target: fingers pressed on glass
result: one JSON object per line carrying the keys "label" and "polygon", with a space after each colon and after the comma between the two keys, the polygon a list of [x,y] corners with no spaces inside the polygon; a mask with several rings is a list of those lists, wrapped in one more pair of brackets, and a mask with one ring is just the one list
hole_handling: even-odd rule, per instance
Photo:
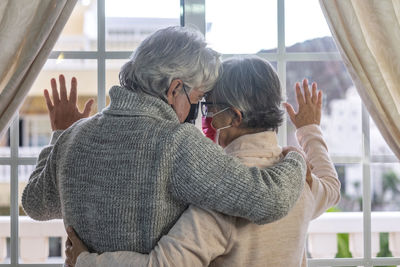
{"label": "fingers pressed on glass", "polygon": [[317,85],[314,81],[312,84],[312,101],[314,104],[317,103],[318,96],[317,95]]}
{"label": "fingers pressed on glass", "polygon": [[319,91],[318,94],[318,98],[317,103],[320,109],[321,107],[322,109],[322,97],[323,95],[322,91]]}
{"label": "fingers pressed on glass", "polygon": [[64,102],[66,102],[68,100],[67,95],[67,91],[65,81],[65,77],[62,75],[59,76],[60,88],[60,100]]}
{"label": "fingers pressed on glass", "polygon": [[296,92],[297,102],[300,107],[302,105],[306,103],[305,102],[303,95],[301,91],[300,84],[297,82],[295,86]]}
{"label": "fingers pressed on glass", "polygon": [[53,107],[53,106],[49,93],[47,89],[45,89],[44,92],[45,99],[47,107],[49,111],[52,111]]}
{"label": "fingers pressed on glass", "polygon": [[296,112],[294,110],[291,104],[287,103],[284,103],[284,105],[286,109],[288,114],[292,121],[295,119]]}
{"label": "fingers pressed on glass", "polygon": [[60,100],[57,88],[57,83],[55,79],[54,78],[52,79],[51,80],[52,94],[53,98],[53,102],[54,104],[58,104],[60,101]]}
{"label": "fingers pressed on glass", "polygon": [[310,103],[311,101],[311,96],[308,85],[308,81],[309,80],[305,79],[303,81],[303,88],[304,92],[305,100],[306,103]]}
{"label": "fingers pressed on glass", "polygon": [[77,81],[75,77],[74,76],[71,80],[71,85],[69,101],[74,105],[77,103]]}
{"label": "fingers pressed on glass", "polygon": [[89,100],[85,103],[85,107],[83,112],[81,114],[86,117],[90,115],[91,109],[94,102],[94,101],[95,100],[91,99]]}

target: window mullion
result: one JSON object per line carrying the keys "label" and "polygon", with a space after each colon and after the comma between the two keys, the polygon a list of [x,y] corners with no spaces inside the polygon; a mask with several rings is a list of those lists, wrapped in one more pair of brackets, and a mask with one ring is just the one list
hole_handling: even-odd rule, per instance
{"label": "window mullion", "polygon": [[184,0],[182,5],[183,9],[183,20],[181,20],[182,26],[186,26],[194,28],[198,30],[205,36],[206,32],[206,28],[205,7],[205,0]]}
{"label": "window mullion", "polygon": [[[277,65],[278,67],[278,75],[280,79],[282,88],[282,97],[285,102],[287,101],[286,80],[286,61],[284,60],[279,60]],[[286,146],[287,144],[287,116],[283,116],[283,120],[282,125],[278,128],[280,128],[278,134],[279,142],[282,146]]]}
{"label": "window mullion", "polygon": [[364,158],[363,163],[363,199],[362,203],[363,207],[363,227],[364,249],[364,257],[366,266],[372,266],[371,261],[372,256],[371,253],[371,190],[371,186],[370,163],[370,132],[369,117],[368,113],[364,104],[362,104],[362,125],[363,147],[363,154]]}
{"label": "window mullion", "polygon": [[[284,0],[277,0],[277,28],[278,26],[277,32],[278,36],[277,37],[278,42],[277,47],[278,47],[277,62],[277,69],[278,75],[280,79],[282,88],[282,96],[285,102],[287,98],[286,83],[286,70],[285,47],[285,19]],[[287,146],[287,116],[284,116],[282,125],[281,125],[278,133],[279,143],[283,146]]]}
{"label": "window mullion", "polygon": [[97,99],[98,107],[98,112],[105,108],[106,102],[105,89],[106,91],[105,84],[106,71],[105,60],[106,56],[105,45],[105,0],[98,0],[97,5],[98,3],[97,10],[97,28],[98,38],[97,42],[98,50],[97,65],[98,71],[97,69],[98,93]]}
{"label": "window mullion", "polygon": [[285,1],[283,0],[277,0],[277,22],[278,32],[277,30],[278,37],[277,35],[278,41],[278,53],[279,55],[283,55],[285,52]]}
{"label": "window mullion", "polygon": [[10,172],[11,176],[10,187],[10,214],[11,220],[10,251],[10,258],[11,266],[17,266],[18,262],[19,241],[18,238],[19,217],[18,196],[18,159],[19,137],[19,117],[18,112],[15,116],[10,129],[10,144],[11,168]]}

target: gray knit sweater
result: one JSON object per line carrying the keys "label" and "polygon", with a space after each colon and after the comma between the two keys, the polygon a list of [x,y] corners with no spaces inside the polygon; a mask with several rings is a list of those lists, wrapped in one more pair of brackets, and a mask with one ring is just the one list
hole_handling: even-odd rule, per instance
{"label": "gray knit sweater", "polygon": [[55,131],[50,145],[41,150],[36,168],[32,174],[22,196],[22,205],[28,215],[37,220],[64,219],[64,223],[73,227],[91,251],[97,252],[131,250],[147,254],[155,245],[162,235],[166,234],[190,203],[206,209],[211,209],[230,215],[246,218],[257,223],[268,223],[285,216],[298,198],[304,183],[305,163],[302,157],[296,152],[290,152],[282,162],[264,170],[244,166],[236,159],[225,154],[221,148],[203,136],[199,130],[190,124],[180,124],[176,114],[171,107],[161,100],[145,94],[133,92],[121,87],[116,86],[110,89],[111,104],[95,116],[79,121],[65,131]]}

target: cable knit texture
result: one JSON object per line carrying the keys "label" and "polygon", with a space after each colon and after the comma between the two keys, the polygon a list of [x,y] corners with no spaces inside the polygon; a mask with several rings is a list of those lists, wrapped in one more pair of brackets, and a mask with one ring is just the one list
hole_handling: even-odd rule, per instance
{"label": "cable knit texture", "polygon": [[274,221],[286,215],[299,196],[304,185],[305,163],[299,153],[291,152],[279,163],[272,167],[264,169],[242,165],[238,159],[225,154],[221,148],[203,136],[199,130],[190,124],[180,124],[176,114],[171,107],[160,99],[144,94],[137,93],[115,85],[110,91],[111,104],[100,113],[90,118],[81,120],[63,132],[55,132],[51,144],[40,153],[36,169],[32,174],[22,196],[22,204],[27,214],[37,220],[48,220],[62,217],[66,226],[70,224],[92,252],[98,252],[123,250],[149,253],[163,234],[167,233],[190,203],[200,207],[247,219],[256,223],[265,223]]}

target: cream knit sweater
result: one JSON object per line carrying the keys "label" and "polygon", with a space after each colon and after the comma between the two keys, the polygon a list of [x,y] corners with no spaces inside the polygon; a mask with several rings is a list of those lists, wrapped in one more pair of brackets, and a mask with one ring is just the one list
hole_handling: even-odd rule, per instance
{"label": "cream knit sweater", "polygon": [[[319,127],[315,125],[309,125],[297,130],[297,138],[312,166],[312,186],[306,184],[298,201],[289,214],[281,220],[265,225],[256,225],[246,220],[191,206],[183,214],[168,234],[162,238],[152,252],[148,255],[131,252],[118,252],[98,254],[82,253],[78,259],[76,267],[97,266],[229,266],[280,266],[285,267],[306,266],[305,241],[308,225],[311,220],[322,214],[325,210],[338,202],[340,198],[340,183],[333,165],[330,159]],[[256,134],[241,136],[225,148],[226,153],[237,157],[248,166],[256,166],[262,168],[273,164],[280,160],[281,149],[277,143],[277,138],[275,132],[265,132]]]}

